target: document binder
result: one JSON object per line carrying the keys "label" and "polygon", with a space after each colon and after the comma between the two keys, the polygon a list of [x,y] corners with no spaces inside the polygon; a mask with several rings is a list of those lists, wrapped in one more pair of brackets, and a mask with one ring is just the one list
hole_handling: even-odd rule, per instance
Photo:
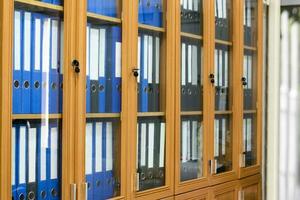
{"label": "document binder", "polygon": [[219,49],[215,49],[214,55],[214,59],[215,69],[214,68],[215,76],[215,107],[217,111],[219,108],[220,99],[221,89],[221,84],[222,84],[220,80],[222,75],[220,72],[220,65],[221,63],[219,57],[220,59],[220,55],[221,51]]}
{"label": "document binder", "polygon": [[190,102],[194,102],[194,100],[192,94],[192,45],[189,43],[187,47],[187,88],[186,97],[187,103],[186,101],[187,109],[188,110],[192,110],[193,108],[193,103]]}
{"label": "document binder", "polygon": [[59,104],[59,57],[59,23],[58,19],[51,18],[51,37],[50,35],[51,40],[51,47],[50,56],[51,60],[50,60],[49,81],[49,112],[53,114],[58,113],[59,108],[58,104]]}
{"label": "document binder", "polygon": [[253,76],[252,74],[253,72],[253,68],[252,63],[253,55],[250,53],[248,56],[248,74],[247,78],[248,82],[247,84],[248,88],[248,98],[249,102],[247,104],[248,108],[251,109],[254,107],[253,104],[253,91],[254,93],[253,88],[252,80]]}
{"label": "document binder", "polygon": [[160,111],[160,39],[159,37],[155,37],[155,45],[154,50],[155,48],[154,58],[155,56],[154,61],[155,62],[154,65],[155,65],[154,70],[154,83],[153,94],[154,98],[153,103],[154,103],[153,108],[154,111]]}
{"label": "document binder", "polygon": [[23,57],[22,62],[22,101],[20,102],[22,106],[22,113],[25,114],[30,114],[30,110],[31,100],[30,95],[31,97],[31,84],[30,86],[31,80],[31,13],[29,12],[24,12],[24,18],[23,25],[24,23],[23,30],[23,49],[21,57]]}
{"label": "document binder", "polygon": [[187,81],[187,46],[185,42],[182,42],[181,47],[181,110],[184,111],[188,110],[187,107],[188,100],[187,97],[188,90]]}
{"label": "document binder", "polygon": [[[142,110],[141,109],[141,97],[140,99],[141,93],[141,73],[137,78],[137,95],[138,111]],[[141,45],[142,41],[140,40],[142,40],[141,36],[139,33],[138,40],[138,59],[137,68],[140,72],[141,70],[142,63],[142,58],[141,53],[142,55],[141,49],[142,43]]]}
{"label": "document binder", "polygon": [[153,73],[155,69],[154,68],[154,61],[153,57],[154,51],[153,37],[154,36],[150,35],[148,37],[148,112],[154,112],[154,105],[155,101],[154,96],[154,86],[155,80],[153,80]]}
{"label": "document binder", "polygon": [[104,194],[102,198],[103,198],[107,199],[112,197],[113,196],[115,184],[113,170],[113,162],[114,158],[113,151],[113,126],[112,122],[108,122],[110,121],[106,122],[104,127],[105,129],[104,135],[105,141],[104,147],[105,145],[104,153],[105,151],[104,158],[105,166],[104,164],[105,171],[104,178],[104,185],[105,183],[104,190],[105,188]]}
{"label": "document binder", "polygon": [[53,2],[52,3],[56,5],[62,5],[63,4],[63,0],[53,0]]}
{"label": "document binder", "polygon": [[36,170],[37,162],[36,157],[37,159],[37,153],[36,149],[37,145],[37,132],[38,132],[37,128],[38,128],[36,125],[30,124],[30,127],[28,127],[28,135],[26,136],[27,144],[27,153],[28,155],[26,157],[27,160],[26,169],[28,181],[27,182],[27,192],[26,190],[27,195],[27,199],[36,199],[37,197],[37,185]]}
{"label": "document binder", "polygon": [[182,32],[185,32],[200,35],[202,30],[201,29],[200,20],[202,6],[199,0],[183,0],[181,3],[181,20]]}
{"label": "document binder", "polygon": [[22,12],[20,11],[15,11],[14,14],[14,59],[13,66],[14,64],[13,71],[13,113],[16,114],[21,114],[22,112],[22,104],[19,102],[22,101],[22,95],[21,91],[22,87],[21,85],[22,83],[21,64],[22,46],[23,46],[21,41],[23,40],[22,37],[22,24],[23,26],[22,19]]}
{"label": "document binder", "polygon": [[27,196],[27,181],[26,177],[27,175],[26,170],[27,172],[26,161],[26,152],[27,146],[26,141],[26,137],[28,130],[26,126],[27,125],[20,124],[18,128],[17,136],[18,140],[17,148],[18,170],[17,168],[18,172],[17,191],[17,197],[19,197],[19,199],[25,199]]}
{"label": "document binder", "polygon": [[146,185],[147,189],[155,187],[154,186],[154,151],[155,145],[154,147],[155,139],[155,124],[151,121],[152,122],[148,122],[148,135],[147,140],[148,138],[147,153],[147,166]]}
{"label": "document binder", "polygon": [[253,129],[252,124],[252,118],[250,117],[246,119],[247,125],[246,142],[246,166],[250,166],[254,164],[254,159],[252,155],[253,155],[252,148],[252,136],[253,132],[252,127]]}
{"label": "document binder", "polygon": [[155,159],[156,163],[155,179],[155,186],[158,187],[163,186],[165,182],[165,123],[158,120],[157,119],[156,126],[156,143],[155,148],[157,152]]}
{"label": "document binder", "polygon": [[62,20],[60,23],[61,26],[60,31],[60,59],[59,76],[59,109],[59,113],[62,113],[63,108],[63,79],[64,61],[64,23]]}
{"label": "document binder", "polygon": [[147,148],[147,125],[145,122],[141,121],[139,123],[139,145],[138,147],[139,151],[139,167],[138,172],[139,188],[137,189],[142,190],[143,190],[146,188],[147,170]]}
{"label": "document binder", "polygon": [[11,146],[12,164],[11,168],[12,170],[11,175],[12,193],[12,197],[14,200],[17,199],[17,181],[18,179],[17,174],[17,170],[18,162],[16,153],[18,152],[16,148],[17,148],[17,134],[18,128],[17,130],[17,125],[13,124],[12,130],[12,134],[11,139],[12,139]]}
{"label": "document binder", "polygon": [[95,145],[93,138],[93,123],[91,122],[87,122],[86,125],[86,130],[85,149],[85,167],[86,181],[88,185],[88,199],[93,199],[94,194],[93,193],[94,188],[93,173],[93,162],[94,158],[93,149]]}
{"label": "document binder", "polygon": [[99,112],[98,108],[99,100],[98,102],[99,96],[98,98],[99,92],[99,85],[98,81],[99,67],[99,30],[95,28],[91,28],[90,33],[90,78],[91,102],[91,111],[92,113],[96,113]]}
{"label": "document binder", "polygon": [[106,56],[107,57],[108,57],[107,52],[108,46],[109,46],[106,38],[107,34],[107,29],[103,28],[99,28],[99,42],[100,40],[99,47],[99,57],[98,55],[99,63],[99,69],[98,86],[97,91],[98,89],[98,112],[103,114],[106,110],[108,105],[111,101],[111,99],[106,99],[106,97],[108,97],[107,93],[112,92],[108,88],[109,85],[111,85],[111,78],[110,73],[111,73],[106,66],[108,64]]}
{"label": "document binder", "polygon": [[252,36],[251,32],[252,20],[251,5],[251,1],[249,0],[248,0],[244,3],[248,4],[246,6],[246,41],[245,39],[246,44],[250,46],[252,41],[251,34]]}
{"label": "document binder", "polygon": [[138,22],[142,24],[144,23],[144,15],[143,4],[143,0],[138,0]]}
{"label": "document binder", "polygon": [[140,94],[140,112],[148,112],[148,66],[148,40],[149,36],[145,34],[142,34],[142,43],[141,47],[143,51],[142,52],[142,60],[141,73]]}
{"label": "document binder", "polygon": [[42,76],[41,67],[42,62],[41,64],[42,57],[41,56],[42,48],[41,42],[42,44],[42,15],[35,13],[33,14],[32,15],[32,52],[31,79],[31,113],[34,114],[40,114],[41,112],[41,80]]}
{"label": "document binder", "polygon": [[48,166],[50,166],[50,172],[48,182],[48,186],[49,190],[48,190],[50,198],[48,199],[52,200],[56,200],[60,199],[60,187],[59,183],[60,177],[59,178],[60,172],[59,174],[60,168],[59,169],[60,164],[60,160],[59,141],[59,127],[58,122],[53,121],[49,123],[49,137],[50,151],[49,153],[50,155],[48,159]]}
{"label": "document binder", "polygon": [[190,102],[192,106],[192,110],[197,110],[198,112],[201,108],[202,103],[201,100],[202,100],[201,95],[200,76],[201,78],[200,71],[200,61],[199,56],[200,54],[198,50],[198,46],[194,44],[192,46],[192,64],[191,62],[192,67],[191,71],[192,87],[191,92],[192,90],[192,96],[191,100],[193,100]]}
{"label": "document binder", "polygon": [[88,0],[87,3],[87,11],[90,12],[96,13],[97,3],[96,5],[97,1],[95,0]]}
{"label": "document binder", "polygon": [[109,58],[110,57],[112,62],[110,67],[112,71],[111,72],[111,92],[108,91],[107,96],[111,94],[111,107],[108,108],[108,112],[115,113],[119,113],[121,110],[121,73],[122,75],[121,66],[122,56],[121,35],[121,31],[119,27],[112,27],[111,30],[110,37],[111,35],[112,42],[109,46],[112,48],[110,54]]}
{"label": "document binder", "polygon": [[161,0],[140,0],[142,1],[143,17],[143,24],[151,25],[152,26],[161,27],[162,25],[162,4]]}
{"label": "document binder", "polygon": [[90,28],[90,24],[88,24],[86,30],[86,50],[87,48],[86,55],[86,113],[90,113],[91,111],[91,96],[90,79]]}

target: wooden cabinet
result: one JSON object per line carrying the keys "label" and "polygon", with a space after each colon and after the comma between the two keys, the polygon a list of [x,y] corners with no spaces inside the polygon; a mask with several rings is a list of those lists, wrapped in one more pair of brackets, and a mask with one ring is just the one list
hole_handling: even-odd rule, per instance
{"label": "wooden cabinet", "polygon": [[240,183],[239,195],[241,200],[258,200],[262,199],[261,176],[259,175],[253,175],[255,176],[248,177],[241,180]]}
{"label": "wooden cabinet", "polygon": [[[69,199],[75,194],[78,199],[155,199],[237,199],[238,179],[261,173],[262,103],[262,0],[217,0],[213,1],[199,0],[114,0],[110,1],[36,0],[7,0],[0,4],[0,140],[0,153],[1,173],[6,175],[0,179],[0,199],[10,199],[11,195],[18,197],[18,187],[23,184],[30,188],[22,193],[25,197],[31,194],[31,184],[35,197],[47,193],[61,199]],[[251,199],[249,195],[256,191],[259,197],[260,188],[242,181],[243,197]],[[34,186],[51,179],[55,179],[53,188],[43,190]],[[254,176],[250,179],[254,181],[258,178]],[[33,162],[26,162],[27,158]]]}

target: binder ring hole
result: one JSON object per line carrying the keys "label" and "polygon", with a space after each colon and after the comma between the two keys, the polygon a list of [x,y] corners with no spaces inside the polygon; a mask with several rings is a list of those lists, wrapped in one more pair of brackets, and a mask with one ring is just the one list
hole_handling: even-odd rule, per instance
{"label": "binder ring hole", "polygon": [[151,87],[148,88],[149,93],[152,93],[153,92],[153,88]]}
{"label": "binder ring hole", "polygon": [[19,196],[19,200],[25,200],[25,196],[22,192]]}
{"label": "binder ring hole", "polygon": [[32,191],[28,193],[28,200],[34,200],[35,198],[35,196],[34,191],[33,193]]}
{"label": "binder ring hole", "polygon": [[63,83],[60,83],[60,87],[62,90],[63,86]]}
{"label": "binder ring hole", "polygon": [[118,91],[121,92],[121,85],[118,85],[117,88]]}
{"label": "binder ring hole", "polygon": [[182,94],[185,94],[185,92],[186,94],[185,89],[180,90],[182,91]]}
{"label": "binder ring hole", "polygon": [[51,86],[51,88],[55,90],[57,88],[57,84],[56,83],[52,83]]}
{"label": "binder ring hole", "polygon": [[90,190],[91,189],[91,185],[89,181],[87,184],[87,188]]}
{"label": "binder ring hole", "polygon": [[192,95],[192,92],[189,88],[188,91],[188,95]]}
{"label": "binder ring hole", "polygon": [[15,88],[19,88],[20,86],[20,82],[17,80],[14,81],[14,86]]}
{"label": "binder ring hole", "polygon": [[144,92],[147,92],[148,88],[146,86],[144,89]]}
{"label": "binder ring hole", "polygon": [[153,179],[153,175],[150,171],[149,173],[149,178],[152,179]]}
{"label": "binder ring hole", "polygon": [[141,173],[141,180],[145,180],[146,178],[144,173]]}
{"label": "binder ring hole", "polygon": [[58,196],[58,195],[57,191],[53,188],[51,190],[51,195],[54,197]]}
{"label": "binder ring hole", "polygon": [[164,177],[164,173],[161,169],[159,172],[159,177],[162,178]]}
{"label": "binder ring hole", "polygon": [[46,191],[43,190],[41,193],[41,195],[42,199],[46,199],[47,194]]}
{"label": "binder ring hole", "polygon": [[27,81],[24,81],[24,88],[27,89],[31,86],[30,85],[29,81],[25,80]]}
{"label": "binder ring hole", "polygon": [[108,179],[107,181],[108,185],[112,185],[112,181],[113,183],[112,179]]}
{"label": "binder ring hole", "polygon": [[102,92],[104,91],[104,85],[100,85],[99,87],[99,91]]}
{"label": "binder ring hole", "polygon": [[96,85],[93,84],[91,88],[93,93],[95,93],[97,88],[96,89]]}
{"label": "binder ring hole", "polygon": [[40,82],[39,81],[35,81],[34,83],[34,87],[37,89],[41,88],[40,87]]}
{"label": "binder ring hole", "polygon": [[96,186],[99,187],[100,187],[101,183],[100,180],[97,180],[96,182]]}
{"label": "binder ring hole", "polygon": [[146,3],[147,7],[150,7],[151,3],[150,5],[150,1],[147,1],[147,5]]}
{"label": "binder ring hole", "polygon": [[183,171],[186,172],[187,172],[187,168],[185,167],[183,167]]}

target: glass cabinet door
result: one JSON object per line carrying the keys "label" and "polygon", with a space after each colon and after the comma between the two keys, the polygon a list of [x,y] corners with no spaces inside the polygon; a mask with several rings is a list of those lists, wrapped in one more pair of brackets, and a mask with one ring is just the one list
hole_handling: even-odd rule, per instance
{"label": "glass cabinet door", "polygon": [[161,0],[138,0],[138,20],[139,24],[138,35],[138,67],[139,75],[137,78],[137,133],[136,155],[137,153],[136,172],[136,191],[138,192],[161,187],[166,184],[165,154],[166,144],[166,76],[165,53],[165,48],[164,44],[166,39],[164,19],[165,19],[164,12],[166,8],[165,1]]}
{"label": "glass cabinet door", "polygon": [[243,75],[242,79],[243,89],[243,121],[242,148],[243,158],[242,167],[249,167],[257,164],[257,125],[256,121],[257,113],[257,108],[256,104],[257,100],[257,74],[258,70],[257,59],[257,19],[258,21],[257,13],[257,9],[258,5],[257,0],[244,0],[244,25],[243,23],[244,31],[244,42]]}
{"label": "glass cabinet door", "polygon": [[180,134],[180,158],[175,159],[180,161],[180,177],[179,181],[182,182],[199,179],[204,176],[203,164],[203,149],[204,145],[203,138],[203,83],[202,79],[203,63],[203,16],[203,4],[202,0],[184,0],[180,2],[181,28],[180,33],[181,39],[180,46],[181,50],[179,55],[181,59],[180,68],[180,88],[176,88],[180,93],[180,120],[181,128],[179,132]]}
{"label": "glass cabinet door", "polygon": [[85,143],[85,170],[87,186],[87,194],[88,200],[92,200],[107,199],[120,196],[121,182],[121,124],[120,117],[122,101],[121,95],[122,83],[122,26],[120,17],[121,13],[122,4],[121,0],[114,0],[108,1],[102,0],[98,1],[94,0],[87,0],[87,16],[86,39],[86,128],[85,132],[86,136]]}
{"label": "glass cabinet door", "polygon": [[232,171],[233,163],[233,157],[232,150],[233,152],[232,121],[232,70],[233,72],[232,63],[232,6],[233,0],[215,0],[215,39],[214,62],[214,74],[210,74],[211,82],[215,87],[215,102],[214,139],[214,161],[212,164],[214,170],[214,174],[218,174],[230,171]]}
{"label": "glass cabinet door", "polygon": [[63,74],[63,39],[64,26],[62,1],[58,0],[54,1],[23,1],[15,0],[14,19],[11,19],[14,23],[13,40],[14,38],[13,55],[13,76],[12,89],[13,98],[12,144],[12,198],[20,200],[49,199],[61,199],[61,171],[62,167],[61,163],[62,147],[62,114]]}

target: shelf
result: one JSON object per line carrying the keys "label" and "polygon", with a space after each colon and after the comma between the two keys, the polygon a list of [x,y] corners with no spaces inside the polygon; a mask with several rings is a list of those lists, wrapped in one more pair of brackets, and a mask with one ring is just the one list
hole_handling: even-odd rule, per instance
{"label": "shelf", "polygon": [[94,13],[88,12],[87,15],[87,17],[93,20],[98,20],[106,22],[109,22],[115,24],[121,24],[122,22],[123,21],[119,18],[109,17],[110,16],[101,15]]}
{"label": "shelf", "polygon": [[179,114],[182,116],[192,116],[201,115],[204,113],[201,111],[183,111]]}
{"label": "shelf", "polygon": [[215,111],[215,115],[228,115],[232,114],[232,111]]}
{"label": "shelf", "polygon": [[90,119],[93,118],[120,118],[121,114],[120,116],[120,113],[87,113],[86,116],[86,118]]}
{"label": "shelf", "polygon": [[138,27],[141,29],[152,31],[159,32],[163,32],[161,33],[165,32],[165,28],[152,26],[143,24],[138,24]]}
{"label": "shelf", "polygon": [[254,114],[258,111],[254,110],[244,110],[244,112],[242,113],[247,114]]}
{"label": "shelf", "polygon": [[21,120],[25,119],[25,120],[29,119],[27,120],[34,119],[60,119],[62,118],[62,114],[13,114],[12,117],[13,120]]}
{"label": "shelf", "polygon": [[229,41],[219,40],[220,39],[215,39],[215,43],[217,44],[231,46],[233,45],[233,43]]}
{"label": "shelf", "polygon": [[257,51],[257,48],[256,47],[248,46],[245,45],[244,48],[245,50],[256,51]]}
{"label": "shelf", "polygon": [[165,116],[165,112],[140,112],[136,115],[139,117],[160,117]]}
{"label": "shelf", "polygon": [[181,37],[186,37],[187,38],[199,40],[203,40],[203,37],[199,35],[189,33],[183,32],[181,32]]}
{"label": "shelf", "polygon": [[36,11],[49,11],[62,12],[64,10],[62,6],[46,3],[40,1],[32,0],[15,0],[15,7],[18,8],[23,8]]}

